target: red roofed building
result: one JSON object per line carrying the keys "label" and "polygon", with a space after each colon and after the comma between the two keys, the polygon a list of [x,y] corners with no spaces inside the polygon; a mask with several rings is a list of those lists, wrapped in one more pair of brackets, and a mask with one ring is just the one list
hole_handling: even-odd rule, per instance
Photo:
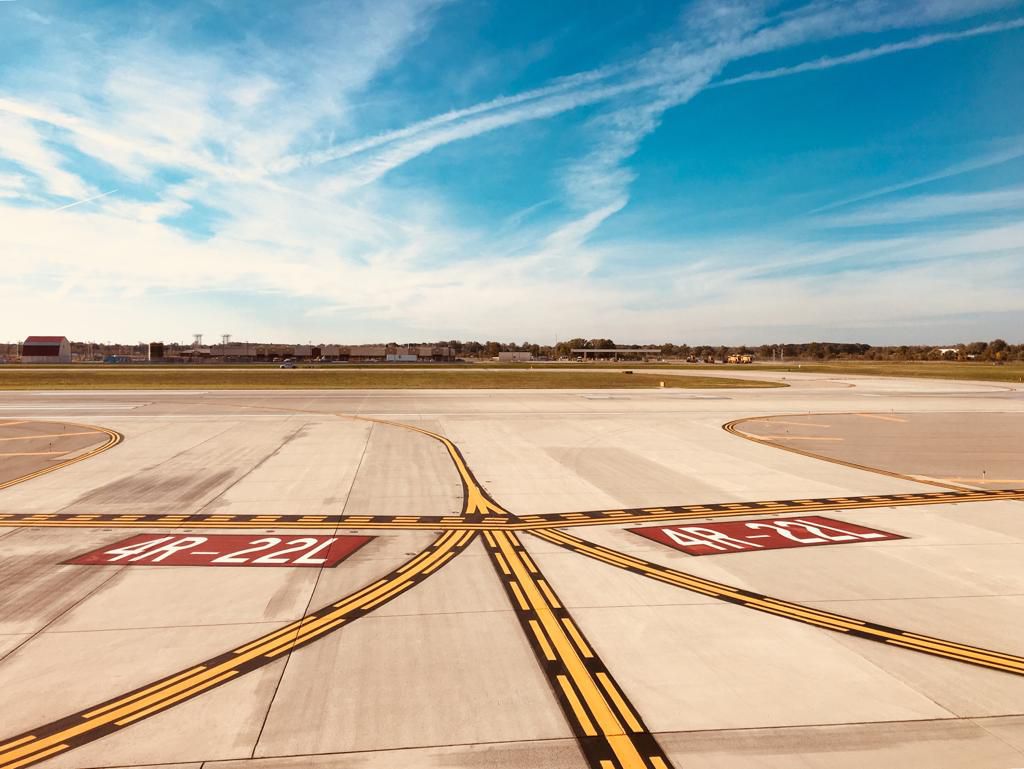
{"label": "red roofed building", "polygon": [[23,345],[21,359],[23,363],[70,363],[72,359],[70,341],[64,336],[28,336]]}

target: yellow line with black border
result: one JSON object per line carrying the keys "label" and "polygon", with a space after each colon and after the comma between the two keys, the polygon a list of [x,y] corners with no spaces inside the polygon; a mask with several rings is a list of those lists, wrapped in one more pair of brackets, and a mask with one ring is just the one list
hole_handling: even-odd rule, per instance
{"label": "yellow line with black border", "polygon": [[496,531],[482,534],[496,572],[503,583],[512,605],[590,766],[596,769],[668,769],[671,763],[577,625],[533,561],[529,557],[515,533]]}
{"label": "yellow line with black border", "polygon": [[533,532],[534,536],[604,563],[668,584],[759,611],[806,624],[936,656],[1018,675],[1024,675],[1024,657],[936,638],[825,611],[722,584],[650,562],[579,538],[562,531],[547,530]]}
{"label": "yellow line with black border", "polygon": [[114,447],[123,441],[123,435],[116,431],[103,427],[73,423],[60,423],[75,427],[81,427],[107,436],[107,442],[80,455],[7,481],[0,483],[0,489],[4,489],[33,479],[95,456]]}
{"label": "yellow line with black border", "polygon": [[405,564],[416,563],[410,568],[400,567],[383,578],[286,626],[229,651],[153,683],[0,742],[0,769],[21,769],[61,752],[78,747],[148,717],[164,711],[203,692],[272,663],[285,654],[314,641],[367,614],[423,580],[467,546],[477,534],[469,531],[451,531],[443,534],[428,548]]}
{"label": "yellow line with black border", "polygon": [[63,527],[225,529],[259,530],[290,529],[307,530],[340,528],[363,529],[438,530],[512,530],[525,531],[614,524],[700,519],[705,520],[752,515],[805,514],[809,512],[1018,500],[1024,499],[1024,489],[933,492],[785,501],[743,502],[530,515],[519,516],[503,511],[499,514],[489,502],[466,515],[436,516],[399,515],[395,516],[299,516],[256,514],[202,514],[0,513],[0,526],[19,527]]}

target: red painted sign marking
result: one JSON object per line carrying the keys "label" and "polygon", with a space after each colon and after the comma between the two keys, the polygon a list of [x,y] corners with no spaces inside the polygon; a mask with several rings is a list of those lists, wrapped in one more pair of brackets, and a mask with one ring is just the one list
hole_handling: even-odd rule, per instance
{"label": "red painted sign marking", "polygon": [[629,529],[631,532],[695,556],[814,546],[903,539],[903,536],[844,522],[821,516],[804,516],[797,518],[779,518],[721,522],[663,527],[646,527]]}
{"label": "red painted sign marking", "polygon": [[64,562],[68,564],[88,565],[171,566],[233,566],[333,568],[373,538],[368,536],[345,535],[339,536],[314,535],[298,537],[289,536],[211,535],[176,535],[140,534]]}

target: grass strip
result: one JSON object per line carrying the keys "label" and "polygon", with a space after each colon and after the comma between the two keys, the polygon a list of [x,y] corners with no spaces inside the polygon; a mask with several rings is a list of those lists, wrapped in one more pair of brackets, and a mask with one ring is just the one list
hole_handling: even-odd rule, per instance
{"label": "grass strip", "polygon": [[413,369],[350,370],[318,368],[279,369],[175,368],[128,367],[104,368],[0,368],[0,390],[241,389],[629,389],[656,389],[661,387],[679,389],[761,388],[785,386],[774,382],[693,375],[664,375],[602,370],[435,370]]}

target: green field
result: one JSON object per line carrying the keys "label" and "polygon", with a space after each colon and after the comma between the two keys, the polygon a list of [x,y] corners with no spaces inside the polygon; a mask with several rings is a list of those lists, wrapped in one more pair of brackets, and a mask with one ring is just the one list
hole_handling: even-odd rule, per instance
{"label": "green field", "polygon": [[380,368],[376,369],[306,368],[287,370],[275,368],[233,368],[120,366],[102,367],[6,367],[0,367],[0,390],[111,389],[517,389],[606,389],[617,388],[646,389],[659,388],[663,381],[666,388],[748,388],[785,386],[779,383],[695,375],[673,376],[644,373],[627,374],[609,370],[505,369],[493,370],[468,368],[464,370]]}

